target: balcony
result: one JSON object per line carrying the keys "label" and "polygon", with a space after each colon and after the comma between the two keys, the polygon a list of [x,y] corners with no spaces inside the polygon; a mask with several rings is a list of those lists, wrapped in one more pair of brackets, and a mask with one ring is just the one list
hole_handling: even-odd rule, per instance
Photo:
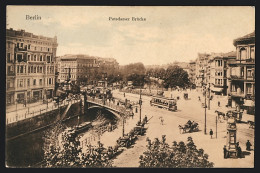
{"label": "balcony", "polygon": [[15,51],[27,51],[27,48],[17,48],[16,46]]}
{"label": "balcony", "polygon": [[229,78],[233,80],[244,80],[244,76],[232,75],[231,74]]}
{"label": "balcony", "polygon": [[255,63],[255,59],[246,59],[246,63]]}

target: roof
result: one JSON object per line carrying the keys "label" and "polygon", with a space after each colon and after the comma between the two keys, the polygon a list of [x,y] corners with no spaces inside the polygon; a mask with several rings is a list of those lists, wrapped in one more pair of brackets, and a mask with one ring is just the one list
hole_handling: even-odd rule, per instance
{"label": "roof", "polygon": [[236,51],[230,51],[232,52],[225,53],[224,52],[223,57],[236,57]]}
{"label": "roof", "polygon": [[254,43],[255,41],[255,31],[242,37],[240,37],[236,39],[235,38],[233,42],[234,46],[235,46],[240,43],[242,43],[243,45],[243,43],[247,44],[250,43]]}
{"label": "roof", "polygon": [[58,58],[63,59],[95,59],[95,57],[87,55],[77,54],[68,54],[61,56]]}

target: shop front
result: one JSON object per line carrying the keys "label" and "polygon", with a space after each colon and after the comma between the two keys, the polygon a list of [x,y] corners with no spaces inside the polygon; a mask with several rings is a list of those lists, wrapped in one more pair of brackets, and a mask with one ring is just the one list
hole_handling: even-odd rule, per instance
{"label": "shop front", "polygon": [[255,105],[254,101],[250,100],[244,100],[244,106],[243,104],[245,111],[246,109],[246,113],[251,115],[255,115]]}
{"label": "shop front", "polygon": [[47,90],[46,91],[46,98],[48,99],[52,98],[53,94],[53,89],[49,89]]}
{"label": "shop front", "polygon": [[24,93],[17,93],[17,103],[24,103],[25,95]]}
{"label": "shop front", "polygon": [[14,97],[14,92],[8,92],[10,93],[6,93],[6,103],[7,107],[9,105],[15,104]]}
{"label": "shop front", "polygon": [[36,90],[38,91],[33,91],[32,102],[36,102],[40,100],[42,97],[42,91],[40,90]]}

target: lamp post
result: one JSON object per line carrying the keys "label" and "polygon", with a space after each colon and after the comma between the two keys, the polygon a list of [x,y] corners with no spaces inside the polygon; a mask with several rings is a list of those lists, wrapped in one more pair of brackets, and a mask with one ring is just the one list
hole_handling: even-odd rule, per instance
{"label": "lamp post", "polygon": [[206,87],[204,83],[205,76],[204,75],[204,70],[200,71],[202,72],[202,87],[204,87],[205,100],[204,104],[205,112],[205,119],[204,126],[205,124],[204,129],[204,134],[206,135],[207,134],[206,129],[206,112],[207,108],[206,101]]}
{"label": "lamp post", "polygon": [[140,97],[139,101],[140,109],[140,123],[141,121],[141,108],[142,104],[141,91],[141,84],[140,86]]}
{"label": "lamp post", "polygon": [[210,84],[209,82],[208,95],[209,93],[208,104],[208,110],[210,110]]}

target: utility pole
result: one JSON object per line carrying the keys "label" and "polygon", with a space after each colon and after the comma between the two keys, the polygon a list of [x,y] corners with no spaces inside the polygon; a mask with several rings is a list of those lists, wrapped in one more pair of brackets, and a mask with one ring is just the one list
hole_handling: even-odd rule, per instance
{"label": "utility pole", "polygon": [[204,86],[204,90],[205,94],[204,92],[205,96],[205,100],[204,104],[205,110],[205,119],[204,126],[205,124],[204,129],[204,134],[206,135],[207,134],[206,129],[206,109],[207,111],[206,99],[207,95],[206,97],[206,87],[204,81],[205,77],[204,74],[204,70],[202,70],[202,85]]}
{"label": "utility pole", "polygon": [[207,134],[206,129],[206,109],[207,111],[206,99],[207,95],[206,97],[206,86],[205,88],[205,106],[204,104],[205,108],[205,121],[204,134]]}
{"label": "utility pole", "polygon": [[141,91],[141,85],[140,87],[140,98],[139,102],[140,108],[140,123],[141,121],[141,108],[142,104]]}
{"label": "utility pole", "polygon": [[209,94],[208,103],[208,110],[210,110],[210,84],[209,82],[209,86],[208,90]]}
{"label": "utility pole", "polygon": [[217,137],[217,115],[216,117],[216,139]]}
{"label": "utility pole", "polygon": [[124,115],[122,119],[123,119],[123,126],[122,133],[122,137],[124,137],[124,124],[125,122]]}

